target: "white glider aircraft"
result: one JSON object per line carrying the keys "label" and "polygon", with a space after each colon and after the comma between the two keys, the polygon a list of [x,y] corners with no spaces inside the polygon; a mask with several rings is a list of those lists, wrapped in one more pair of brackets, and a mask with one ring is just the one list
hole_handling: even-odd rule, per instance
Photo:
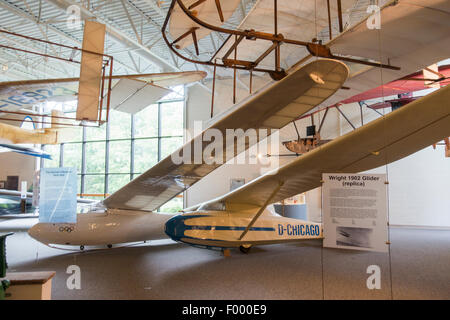
{"label": "white glider aircraft", "polygon": [[[79,245],[82,250],[85,245],[104,245],[167,238],[205,248],[219,248],[240,247],[245,252],[250,246],[323,237],[321,224],[278,216],[265,209],[270,204],[320,186],[322,172],[362,172],[398,160],[450,135],[450,87],[445,87],[408,105],[332,141],[316,148],[275,171],[264,175],[225,195],[189,209],[185,213],[175,215],[154,212],[162,205],[215,169],[219,164],[174,164],[170,155],[142,175],[132,181],[103,201],[104,211],[78,215],[77,224],[37,224],[28,231],[32,237],[46,244]],[[222,130],[233,128],[281,128],[328,98],[342,86],[348,75],[348,69],[343,63],[333,60],[321,59],[295,69],[281,81],[269,85],[233,108],[210,127]],[[187,143],[192,146],[202,138],[203,133]],[[235,156],[225,149],[223,156],[226,160]]]}
{"label": "white glider aircraft", "polygon": [[[225,195],[188,209],[184,213],[175,215],[155,212],[158,208],[217,168],[221,164],[175,164],[169,156],[104,200],[102,211],[78,215],[76,225],[38,224],[28,231],[31,236],[46,244],[73,245],[104,245],[167,238],[197,246],[222,248],[235,247],[248,248],[253,245],[274,243],[323,237],[321,224],[282,217],[271,213],[266,209],[268,205],[320,186],[322,172],[357,173],[396,161],[450,136],[450,87],[447,86],[329,142],[313,149],[273,172],[268,173]],[[389,0],[381,9],[382,29],[368,30],[365,19],[326,43],[335,55],[363,58],[372,61],[389,62],[401,70],[388,70],[349,63],[350,69],[341,62],[306,55],[288,71],[288,75],[278,82],[273,82],[219,116],[209,128],[218,130],[259,128],[280,129],[299,117],[312,111],[319,105],[330,105],[420,70],[436,62],[448,58],[450,50],[450,8],[447,0],[431,0],[426,2],[415,0]],[[204,132],[186,144],[193,150],[198,143],[203,151],[207,147],[203,138]],[[236,155],[229,150],[222,150],[224,161],[232,158]],[[302,32],[301,28],[294,28],[292,38],[297,38],[295,32]]]}

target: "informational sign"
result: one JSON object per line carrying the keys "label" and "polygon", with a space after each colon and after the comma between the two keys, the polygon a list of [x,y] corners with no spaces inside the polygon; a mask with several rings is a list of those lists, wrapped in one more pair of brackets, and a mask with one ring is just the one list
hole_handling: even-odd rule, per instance
{"label": "informational sign", "polygon": [[327,173],[322,176],[323,181],[322,190],[323,212],[324,239],[323,246],[327,247],[384,252],[388,252],[387,207],[387,187],[385,174],[341,174]]}
{"label": "informational sign", "polygon": [[22,181],[21,184],[21,199],[27,199],[27,181]]}
{"label": "informational sign", "polygon": [[39,221],[45,223],[76,223],[77,195],[77,179],[76,168],[43,168],[40,172],[40,187],[39,210]]}
{"label": "informational sign", "polygon": [[32,206],[34,207],[38,207],[39,205],[39,197],[40,191],[39,193],[40,183],[40,170],[36,170],[33,177],[33,187]]}

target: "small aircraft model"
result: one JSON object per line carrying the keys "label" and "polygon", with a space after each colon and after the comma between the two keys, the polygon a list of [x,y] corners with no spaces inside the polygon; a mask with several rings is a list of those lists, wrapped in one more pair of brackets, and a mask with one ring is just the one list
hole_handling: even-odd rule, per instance
{"label": "small aircraft model", "polygon": [[296,140],[287,141],[283,142],[283,144],[289,151],[293,152],[298,155],[302,155],[319,147],[331,141],[332,140],[324,140],[320,139],[320,134],[316,134],[311,138],[300,138]]}
{"label": "small aircraft model", "polygon": [[[293,124],[296,130],[297,134],[297,140],[284,141],[282,144],[290,151],[294,153],[298,156],[298,155],[302,155],[322,145],[333,140],[322,140],[320,137],[320,132],[316,132],[316,128],[315,125],[310,126],[306,128],[307,136],[313,136],[311,137],[301,138],[297,127],[295,121],[292,121]],[[289,154],[284,156],[290,156]]]}

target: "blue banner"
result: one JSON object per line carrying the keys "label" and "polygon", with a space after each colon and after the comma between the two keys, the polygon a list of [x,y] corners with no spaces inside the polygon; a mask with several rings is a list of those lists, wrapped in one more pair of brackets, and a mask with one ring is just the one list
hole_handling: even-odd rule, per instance
{"label": "blue banner", "polygon": [[42,168],[40,175],[40,188],[39,211],[39,221],[45,223],[76,223],[77,197],[77,175],[76,168]]}

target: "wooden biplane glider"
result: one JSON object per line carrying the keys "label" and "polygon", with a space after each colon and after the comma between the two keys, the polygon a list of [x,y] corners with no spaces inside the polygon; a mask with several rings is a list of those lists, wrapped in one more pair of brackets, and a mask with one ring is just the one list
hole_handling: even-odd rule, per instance
{"label": "wooden biplane glider", "polygon": [[[350,27],[344,26],[343,17],[345,12],[356,5],[358,1],[278,1],[274,9],[274,1],[264,0],[257,2],[252,10],[236,29],[224,29],[204,22],[202,26],[218,32],[229,34],[228,39],[209,60],[197,60],[185,57],[185,60],[204,65],[221,66],[251,71],[265,71],[275,77],[281,78],[283,71],[317,57],[336,59],[346,62],[350,68],[350,77],[343,89],[339,91],[332,103],[336,103],[350,97],[425,68],[448,57],[450,38],[450,29],[449,22],[450,9],[446,0],[432,0],[424,2],[417,0],[394,0],[384,1],[380,11],[381,29],[369,29],[366,18]],[[172,5],[176,8],[185,2],[179,0],[173,0]],[[334,35],[332,30],[337,21],[339,26],[339,32]],[[188,9],[184,6],[191,19],[202,20],[191,14]],[[165,39],[170,48],[174,49],[174,44]],[[330,41],[323,37],[328,33]],[[216,59],[223,62],[217,64]]]}
{"label": "wooden biplane glider", "polygon": [[[187,72],[161,73],[128,75],[118,75],[112,76],[113,82],[113,88],[111,92],[111,107],[123,112],[134,113],[146,107],[162,98],[165,95],[172,91],[165,86],[174,86],[199,81],[206,76],[206,72],[200,71],[189,71]],[[78,94],[77,89],[79,78],[62,78],[58,79],[30,80],[4,82],[0,82],[0,111],[17,111],[30,108],[34,105],[47,101],[65,101],[76,100]]]}
{"label": "wooden biplane glider", "polygon": [[[355,4],[357,0],[341,0],[334,2],[319,0],[313,3],[309,0],[293,1],[279,1],[265,0],[257,1],[242,23],[236,28],[230,28],[230,23],[222,25],[223,19],[218,24],[207,20],[218,16],[207,10],[202,15],[192,7],[202,4],[213,7],[224,2],[217,0],[202,0],[194,2],[182,0],[172,0],[162,30],[163,39],[174,54],[187,61],[198,64],[214,67],[233,68],[236,77],[236,70],[243,70],[268,73],[275,80],[279,80],[286,76],[286,64],[282,62],[282,55],[291,57],[291,65],[298,60],[298,56],[303,56],[315,52],[323,47],[317,37],[317,31],[328,24],[332,23],[331,19],[339,16],[340,28],[342,32],[342,18],[343,10],[347,10]],[[208,34],[212,32],[229,35],[207,60],[199,58],[209,54],[204,52],[199,52],[197,33],[203,33]],[[187,55],[179,50],[185,48],[179,43],[187,38],[188,44],[194,43],[196,57],[192,54]],[[185,25],[184,30],[174,34],[171,27],[178,24]],[[349,59],[342,57],[335,57],[330,52],[325,58],[344,60]],[[295,46],[300,55],[292,56],[291,46]],[[371,62],[363,60],[357,60],[361,63],[374,66]],[[166,34],[166,30],[170,23],[170,41]],[[234,8],[234,1],[227,1],[226,4]],[[289,38],[292,34],[297,37]],[[396,67],[381,65],[385,67]]]}
{"label": "wooden biplane glider", "polygon": [[[274,0],[261,0],[257,2],[252,10],[240,24],[237,29],[242,30],[255,30],[259,32],[268,34],[272,33],[279,34],[284,38],[298,40],[308,42],[317,37],[319,31],[328,27],[328,14],[332,18],[336,18],[338,11],[345,12],[353,7],[357,1],[353,0],[329,1],[329,12],[326,0],[310,1],[277,1],[277,15],[276,19],[277,27],[274,26]],[[272,44],[259,39],[244,38],[238,37],[239,44],[236,59],[242,61],[256,61],[258,66],[262,68],[275,68],[275,54],[277,54],[275,50],[270,50]],[[306,56],[308,52],[307,48],[302,46],[284,45],[280,57],[280,67],[284,69],[288,69],[299,60],[299,56]],[[217,52],[216,57],[226,60],[233,57],[232,53],[235,46],[235,41],[234,37],[230,37]]]}
{"label": "wooden biplane glider", "polygon": [[[267,205],[320,186],[322,172],[361,172],[398,160],[450,135],[450,87],[445,87],[408,105],[315,149],[274,171],[259,177],[223,196],[187,209],[185,213],[176,215],[156,213],[155,210],[217,167],[217,165],[195,164],[174,164],[171,159],[180,149],[103,201],[104,213],[80,214],[72,233],[60,232],[61,225],[39,223],[29,230],[29,235],[46,244],[79,245],[83,250],[85,245],[100,245],[158,239],[167,236],[175,240],[197,246],[211,248],[241,247],[243,251],[254,245],[322,238],[322,224],[281,217],[266,210]],[[293,72],[282,80],[271,85],[224,114],[211,128],[262,127],[282,127],[291,121],[298,114],[306,112],[329,97],[340,88],[347,76],[347,68],[340,62],[329,60],[317,60]],[[198,136],[186,144],[191,146]],[[94,222],[96,226],[95,231],[90,227]],[[323,80],[316,83],[317,75]],[[248,119],[255,119],[249,125]],[[201,144],[203,150],[207,146]]]}

